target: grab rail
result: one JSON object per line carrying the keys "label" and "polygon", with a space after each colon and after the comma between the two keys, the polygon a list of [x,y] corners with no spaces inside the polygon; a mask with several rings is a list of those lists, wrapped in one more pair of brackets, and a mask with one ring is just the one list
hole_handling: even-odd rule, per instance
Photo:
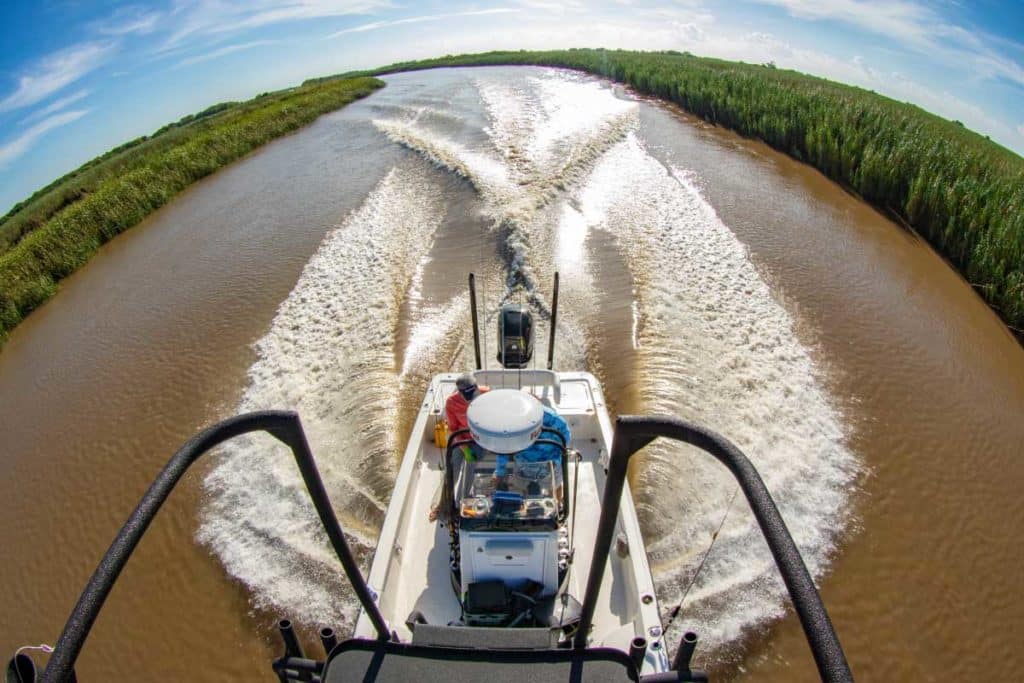
{"label": "grab rail", "polygon": [[736,478],[759,524],[788,590],[823,681],[853,681],[852,675],[840,643],[817,590],[798,550],[770,494],[757,471],[746,456],[731,442],[711,430],[669,417],[620,416],[616,421],[595,546],[581,611],[581,616],[574,642],[575,648],[585,648],[591,626],[617,520],[629,460],[635,453],[659,436],[691,444],[716,457]]}
{"label": "grab rail", "polygon": [[388,627],[370,592],[346,541],[323,484],[297,414],[289,411],[261,411],[233,417],[210,427],[190,439],[171,458],[151,485],[108,549],[79,599],[67,622],[42,675],[42,681],[56,683],[74,679],[74,665],[95,620],[117,578],[163,503],[189,467],[212,448],[232,438],[251,432],[264,431],[290,447],[310,495],[333,547],[363,607],[372,621],[380,640],[390,640]]}
{"label": "grab rail", "polygon": [[551,399],[557,406],[561,401],[561,390],[560,379],[557,373],[550,370],[532,369],[496,369],[492,370],[478,370],[473,373],[474,377],[479,384],[489,385],[493,388],[545,387],[542,393],[542,398],[546,397],[547,393],[546,387],[551,387]]}

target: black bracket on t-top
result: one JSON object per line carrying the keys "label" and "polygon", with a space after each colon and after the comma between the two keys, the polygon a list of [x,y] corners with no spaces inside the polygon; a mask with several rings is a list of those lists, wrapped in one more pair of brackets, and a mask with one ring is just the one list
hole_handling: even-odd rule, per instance
{"label": "black bracket on t-top", "polygon": [[230,439],[250,432],[263,431],[267,432],[290,448],[331,543],[360,602],[373,623],[379,639],[387,641],[391,637],[386,623],[370,592],[346,541],[323,484],[297,414],[289,411],[262,411],[234,417],[207,428],[183,445],[172,457],[151,485],[120,531],[93,574],[67,622],[41,678],[43,682],[58,683],[74,679],[74,665],[95,620],[116,580],[159,509],[189,467],[209,450]]}
{"label": "black bracket on t-top", "polygon": [[550,321],[550,328],[547,367],[548,370],[553,370],[553,365],[555,344],[557,313],[559,289],[559,274],[556,270],[554,274],[554,281]]}
{"label": "black bracket on t-top", "polygon": [[475,282],[475,275],[471,272],[468,277],[470,296],[471,316],[473,331],[475,359],[475,365],[476,369],[482,369],[480,339],[480,333],[478,321],[478,317]]}
{"label": "black bracket on t-top", "polygon": [[711,430],[668,417],[621,416],[616,421],[594,552],[582,605],[581,616],[574,642],[575,648],[585,648],[590,630],[618,516],[628,463],[632,455],[658,437],[664,437],[693,445],[716,457],[736,478],[766,539],[793,602],[823,681],[853,681],[852,675],[840,643],[817,590],[798,550],[770,494],[754,466],[734,444]]}

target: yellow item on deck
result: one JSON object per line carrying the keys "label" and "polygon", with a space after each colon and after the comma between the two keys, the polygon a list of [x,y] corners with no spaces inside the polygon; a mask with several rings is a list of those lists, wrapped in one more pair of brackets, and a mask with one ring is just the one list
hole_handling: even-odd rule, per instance
{"label": "yellow item on deck", "polygon": [[440,449],[446,449],[448,438],[448,426],[445,419],[438,419],[435,425],[434,432],[434,444]]}

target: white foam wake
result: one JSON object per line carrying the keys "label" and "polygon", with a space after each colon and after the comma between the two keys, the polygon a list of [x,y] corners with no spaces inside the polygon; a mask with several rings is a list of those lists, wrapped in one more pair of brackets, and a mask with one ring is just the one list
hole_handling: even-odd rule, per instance
{"label": "white foam wake", "polygon": [[[342,225],[328,234],[277,312],[269,331],[257,344],[258,359],[249,371],[249,383],[238,412],[270,408],[298,410],[332,502],[364,563],[373,549],[393,481],[399,436],[393,429],[401,389],[394,345],[400,307],[445,211],[423,168],[394,168]],[[288,451],[270,438],[237,439],[226,446],[205,482],[207,494],[197,537],[217,554],[229,573],[250,587],[257,606],[278,609],[309,624],[343,624],[354,615],[348,589]]]}
{"label": "white foam wake", "polygon": [[519,81],[485,76],[473,79],[487,110],[490,125],[486,129],[491,145],[478,150],[449,138],[420,121],[419,115],[374,120],[374,124],[393,141],[417,152],[435,164],[468,180],[479,194],[494,229],[501,231],[507,263],[509,294],[521,285],[533,298],[533,303],[547,309],[538,285],[539,276],[550,277],[550,272],[536,273],[538,262],[550,271],[554,222],[544,218],[541,211],[558,195],[584,178],[603,153],[636,126],[637,104],[617,99],[604,84],[552,69],[540,78],[528,79],[524,88]]}
{"label": "white foam wake", "polygon": [[539,76],[518,80],[477,78],[475,82],[486,107],[490,123],[487,132],[493,143],[508,161],[517,184],[537,187],[544,196],[578,182],[609,147],[635,128],[638,108],[636,102],[617,98],[606,84],[573,72],[550,70]]}
{"label": "white foam wake", "polygon": [[[660,165],[633,135],[606,154],[579,194],[579,210],[589,228],[610,231],[626,254],[634,278],[639,318],[635,335],[640,360],[641,398],[646,412],[679,415],[714,428],[744,449],[761,472],[813,574],[821,576],[845,522],[845,506],[858,464],[845,445],[840,418],[818,381],[819,372],[795,336],[793,320],[776,301],[739,242],[704,199],[690,174]],[[718,463],[683,446],[654,445],[647,449],[635,492],[663,608],[675,605],[690,582],[735,489],[732,479]],[[782,614],[784,590],[764,540],[740,494],[674,628],[696,628],[712,647],[740,638],[746,628]]]}
{"label": "white foam wake", "polygon": [[[633,339],[644,411],[680,415],[710,426],[737,442],[759,467],[814,575],[820,576],[847,521],[845,506],[858,464],[846,447],[840,419],[821,386],[820,373],[795,335],[793,321],[775,299],[740,243],[701,195],[692,175],[656,162],[635,136],[637,104],[617,99],[605,85],[552,70],[537,77],[473,76],[488,116],[487,137],[442,135],[475,118],[443,117],[426,106],[394,108],[375,125],[391,139],[472,183],[505,250],[506,299],[527,290],[534,302],[544,304],[539,287],[557,267],[564,277],[557,367],[585,368],[589,346],[604,332],[598,305],[602,274],[587,258],[588,239],[596,229],[623,253],[633,280]],[[336,508],[362,559],[368,559],[389,496],[401,437],[395,430],[400,396],[413,395],[417,403],[425,380],[453,360],[469,365],[468,327],[453,335],[468,313],[464,295],[442,303],[422,298],[425,255],[445,214],[444,196],[420,162],[393,170],[344,223],[326,237],[261,341],[240,410],[289,407],[300,412]],[[288,453],[266,438],[232,444],[209,476],[199,538],[221,558],[228,572],[250,587],[257,605],[278,608],[307,623],[348,624],[355,609]],[[663,608],[675,605],[690,582],[735,486],[718,465],[685,449],[654,445],[638,469],[635,492]],[[740,497],[673,629],[696,628],[710,646],[725,644],[783,611],[783,590],[767,549]],[[482,313],[485,335],[494,329],[493,306]],[[407,328],[408,346],[396,354],[396,332]],[[537,357],[545,358],[546,335],[539,336]],[[502,274],[479,279],[490,289]]]}

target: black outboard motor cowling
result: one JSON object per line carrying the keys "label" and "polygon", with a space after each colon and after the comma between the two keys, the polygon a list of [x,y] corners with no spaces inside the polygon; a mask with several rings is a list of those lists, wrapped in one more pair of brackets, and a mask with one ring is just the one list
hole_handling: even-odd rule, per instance
{"label": "black outboard motor cowling", "polygon": [[519,369],[526,368],[532,358],[534,350],[534,330],[532,313],[524,306],[516,304],[507,304],[501,308],[498,323],[498,354],[497,359],[506,369]]}

